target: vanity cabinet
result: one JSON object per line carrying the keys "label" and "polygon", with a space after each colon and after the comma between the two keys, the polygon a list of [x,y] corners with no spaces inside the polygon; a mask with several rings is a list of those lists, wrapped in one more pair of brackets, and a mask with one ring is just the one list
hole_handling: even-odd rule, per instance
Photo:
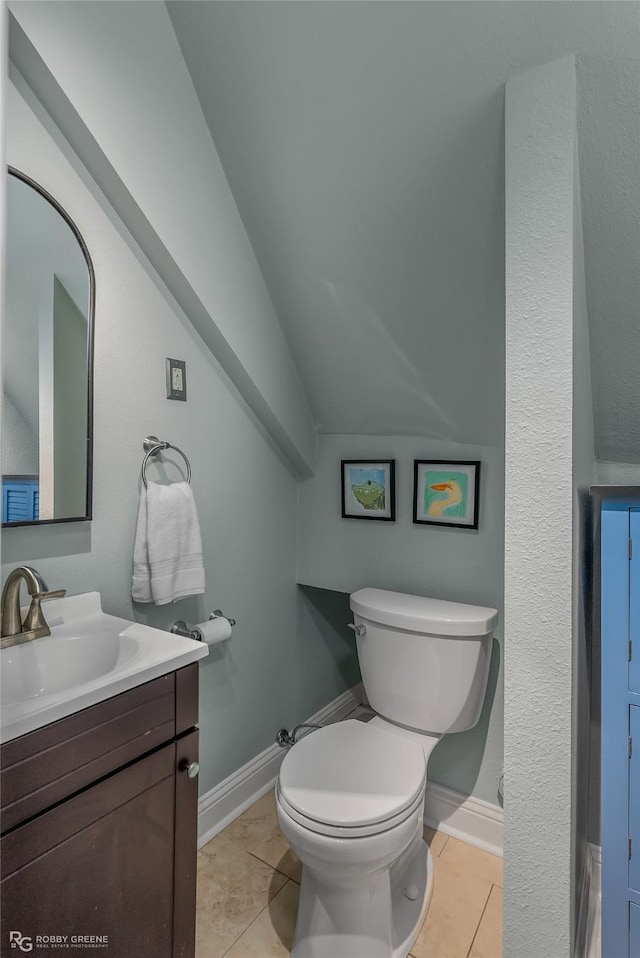
{"label": "vanity cabinet", "polygon": [[102,954],[116,958],[192,958],[195,950],[195,904],[197,833],[197,783],[195,762],[198,756],[198,664],[194,663],[2,745],[0,750],[2,826],[0,873],[2,900],[1,956],[20,954],[15,932],[41,954],[59,955],[68,950],[75,956]]}

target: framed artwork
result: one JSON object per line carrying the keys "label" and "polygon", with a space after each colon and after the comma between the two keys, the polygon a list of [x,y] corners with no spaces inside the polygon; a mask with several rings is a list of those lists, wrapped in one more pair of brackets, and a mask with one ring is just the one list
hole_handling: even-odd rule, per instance
{"label": "framed artwork", "polygon": [[341,471],[342,518],[350,518],[395,521],[395,460],[341,460]]}
{"label": "framed artwork", "polygon": [[478,529],[479,480],[481,463],[477,461],[460,461],[414,460],[413,522],[470,529]]}

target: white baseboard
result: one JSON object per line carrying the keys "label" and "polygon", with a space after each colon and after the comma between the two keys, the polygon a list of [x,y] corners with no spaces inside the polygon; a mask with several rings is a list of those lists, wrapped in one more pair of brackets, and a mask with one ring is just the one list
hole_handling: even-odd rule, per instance
{"label": "white baseboard", "polygon": [[578,919],[576,929],[575,958],[600,958],[601,889],[601,851],[600,847],[587,842],[583,873],[581,878]]}
{"label": "white baseboard", "polygon": [[[198,847],[202,847],[256,801],[274,787],[286,751],[275,744],[269,747],[212,789],[200,797],[198,811]],[[426,824],[496,855],[502,855],[503,832],[503,812],[501,808],[473,797],[467,797],[437,784],[428,783],[427,788],[424,819]],[[342,720],[364,700],[363,691],[360,683],[307,719],[310,724],[329,724]]]}
{"label": "white baseboard", "polygon": [[440,785],[427,782],[424,822],[426,824],[452,836],[498,856],[503,855],[503,828],[504,817],[502,808],[471,796],[466,796]]}
{"label": "white baseboard", "polygon": [[[275,784],[286,751],[275,743],[199,798],[198,807],[198,848],[203,846],[251,805],[269,791]],[[362,685],[358,684],[340,696],[324,708],[305,720],[310,723],[326,725],[342,720],[361,703],[363,698]]]}

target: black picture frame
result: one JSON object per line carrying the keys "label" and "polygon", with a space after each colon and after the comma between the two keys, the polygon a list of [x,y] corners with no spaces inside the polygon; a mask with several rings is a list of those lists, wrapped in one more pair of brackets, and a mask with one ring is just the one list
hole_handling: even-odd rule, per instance
{"label": "black picture frame", "polygon": [[[396,521],[395,473],[396,459],[376,459],[372,460],[352,459],[342,459],[341,464],[341,515],[343,519],[355,519],[379,521]],[[379,497],[368,503],[367,489],[362,490],[362,501],[356,498],[353,487],[379,482],[370,475],[360,483],[355,483],[350,480],[373,473],[378,474],[382,469],[386,481],[378,484],[384,486],[384,504],[381,508]]]}
{"label": "black picture frame", "polygon": [[[413,505],[413,523],[440,526],[451,528],[477,530],[479,521],[479,506],[481,462],[477,460],[421,460],[414,460]],[[445,486],[450,482],[454,484],[451,488],[452,498],[449,505],[444,505],[447,499],[435,497],[429,507],[433,513],[425,513],[426,487],[429,483],[428,473],[440,480],[437,485]],[[466,507],[464,513],[444,515],[446,510],[460,506],[463,500],[455,503],[455,485],[459,490],[462,483],[455,478],[456,472],[465,477]],[[434,483],[431,487],[437,492],[445,493],[450,490],[438,489]],[[452,473],[451,477],[447,479],[447,473]]]}

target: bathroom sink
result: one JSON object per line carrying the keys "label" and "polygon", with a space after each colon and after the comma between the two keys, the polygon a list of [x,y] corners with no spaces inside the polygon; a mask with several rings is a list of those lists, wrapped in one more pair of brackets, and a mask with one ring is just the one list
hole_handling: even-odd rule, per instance
{"label": "bathroom sink", "polygon": [[5,742],[179,668],[207,655],[209,649],[205,644],[158,629],[106,614],[102,611],[100,594],[96,592],[52,600],[47,603],[45,611],[52,635],[0,650],[0,741]]}
{"label": "bathroom sink", "polygon": [[112,673],[116,669],[123,666],[137,654],[140,645],[137,641],[123,633],[117,635],[103,625],[88,633],[67,629],[68,635],[57,635],[16,646],[2,652],[1,690],[0,699],[4,706],[62,692]]}

